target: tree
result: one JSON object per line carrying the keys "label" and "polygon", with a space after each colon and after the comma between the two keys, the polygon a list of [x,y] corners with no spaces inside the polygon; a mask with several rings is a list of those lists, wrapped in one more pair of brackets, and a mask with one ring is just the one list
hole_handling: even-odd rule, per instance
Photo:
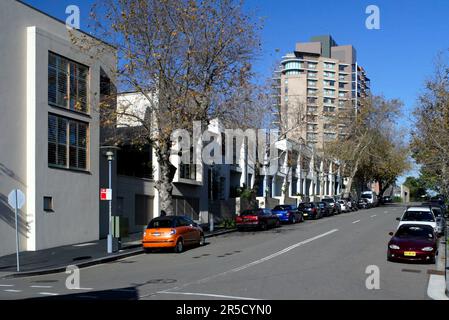
{"label": "tree", "polygon": [[403,184],[410,189],[410,198],[416,200],[421,200],[421,197],[426,195],[427,193],[426,189],[426,185],[422,178],[420,177],[417,178],[412,176],[408,176]]}
{"label": "tree", "polygon": [[[335,125],[340,127],[342,131],[338,136],[336,140],[325,144],[324,149],[325,154],[329,157],[338,160],[341,165],[343,174],[348,178],[348,182],[346,186],[346,196],[350,195],[352,186],[354,179],[361,168],[365,170],[375,164],[381,169],[381,160],[378,153],[380,151],[384,152],[383,146],[385,134],[392,130],[395,124],[395,120],[399,113],[402,103],[396,99],[389,100],[381,96],[369,96],[362,100],[362,106],[357,113],[349,104],[343,111],[339,111],[334,119]],[[383,166],[382,170],[387,170],[387,166]],[[399,168],[391,171],[400,171]],[[393,158],[393,153],[389,155]],[[391,176],[388,180],[392,180]]]}
{"label": "tree", "polygon": [[448,53],[438,55],[435,65],[435,71],[433,76],[425,82],[424,92],[418,99],[418,106],[414,109],[415,123],[414,129],[412,132],[412,140],[411,144],[412,152],[412,156],[421,167],[421,175],[433,189],[447,196],[449,195],[449,64]]}
{"label": "tree", "polygon": [[[171,134],[175,129],[183,129],[192,130],[192,121],[199,121],[206,126],[212,117],[221,114],[226,107],[226,96],[236,92],[252,75],[251,62],[259,46],[259,23],[243,10],[243,2],[228,0],[98,0],[91,13],[94,23],[95,31],[98,36],[116,47],[119,61],[116,73],[119,91],[138,92],[145,100],[146,112],[133,112],[134,105],[111,108],[106,103],[103,119],[103,127],[109,127],[113,133],[117,118],[124,117],[133,118],[139,129],[126,131],[126,135],[132,135],[134,143],[150,144],[154,148],[159,167],[159,176],[155,183],[160,196],[160,207],[169,215],[173,214],[172,194],[175,169],[170,161],[172,145]],[[89,45],[87,37],[78,38],[73,41],[82,46]],[[116,134],[111,134],[110,139],[117,140]]]}

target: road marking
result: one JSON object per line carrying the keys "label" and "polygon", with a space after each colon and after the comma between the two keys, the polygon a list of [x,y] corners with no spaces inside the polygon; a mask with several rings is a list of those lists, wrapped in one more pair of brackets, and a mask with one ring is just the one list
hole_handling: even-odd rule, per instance
{"label": "road marking", "polygon": [[372,217],[376,217],[377,215],[376,216],[375,214],[370,216],[372,219]]}
{"label": "road marking", "polygon": [[57,293],[43,292],[39,292],[40,296],[41,295],[56,296],[60,294]]}
{"label": "road marking", "polygon": [[22,290],[8,289],[7,289],[3,291],[7,292],[16,293],[22,292]]}
{"label": "road marking", "polygon": [[0,284],[0,287],[12,287],[15,285],[12,285]]}
{"label": "road marking", "polygon": [[54,286],[43,286],[37,285],[33,285],[29,287],[34,288],[51,288]]}
{"label": "road marking", "polygon": [[353,221],[352,224],[354,224],[360,222],[362,220],[355,220],[357,221]]}
{"label": "road marking", "polygon": [[224,298],[240,300],[261,300],[259,299],[245,297],[233,296],[214,294],[201,293],[181,292],[173,292],[161,291],[156,293],[166,294],[170,294],[187,295],[203,296],[220,298]]}
{"label": "road marking", "polygon": [[73,245],[73,247],[83,247],[87,246],[96,245],[96,243],[83,243],[85,244],[81,244]]}
{"label": "road marking", "polygon": [[[226,275],[230,273],[237,272],[248,268],[261,263],[272,259],[294,249],[298,247],[313,241],[331,234],[340,230],[336,229],[332,229],[332,230],[316,236],[297,243],[277,252],[265,257],[244,265],[239,267],[234,268],[230,270],[217,274],[198,280],[192,282],[186,283],[180,286],[173,287],[159,292],[160,293],[167,293],[172,290],[181,289],[186,287],[192,284],[200,284],[208,281],[215,278]],[[139,296],[139,299],[150,296],[155,295],[155,293],[151,293]]]}

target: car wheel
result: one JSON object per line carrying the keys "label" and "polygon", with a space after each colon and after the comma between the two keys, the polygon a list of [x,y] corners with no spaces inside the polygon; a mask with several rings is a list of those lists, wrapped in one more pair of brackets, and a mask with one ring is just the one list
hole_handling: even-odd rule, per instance
{"label": "car wheel", "polygon": [[204,234],[201,234],[200,237],[199,242],[199,246],[204,246],[206,244],[206,240]]}
{"label": "car wheel", "polygon": [[296,217],[293,215],[290,222],[292,223],[290,224],[296,224],[297,220],[296,222]]}
{"label": "car wheel", "polygon": [[183,250],[184,249],[183,242],[182,240],[178,240],[174,249],[174,252],[177,253],[181,253]]}
{"label": "car wheel", "polygon": [[430,264],[435,264],[436,263],[436,259],[435,254],[430,260]]}
{"label": "car wheel", "polygon": [[153,252],[153,250],[149,248],[143,248],[144,253],[148,254]]}
{"label": "car wheel", "polygon": [[280,227],[281,225],[281,223],[279,219],[277,219],[275,225],[275,227]]}
{"label": "car wheel", "polygon": [[261,230],[266,230],[267,228],[267,224],[265,222],[261,222],[260,227]]}

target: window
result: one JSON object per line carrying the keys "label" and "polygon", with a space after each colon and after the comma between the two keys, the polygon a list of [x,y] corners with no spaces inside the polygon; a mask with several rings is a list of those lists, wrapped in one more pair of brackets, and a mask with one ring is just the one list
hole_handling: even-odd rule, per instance
{"label": "window", "polygon": [[326,104],[332,104],[333,106],[335,99],[329,98],[323,98],[323,103]]}
{"label": "window", "polygon": [[317,90],[315,89],[308,89],[307,92],[308,95],[316,95],[317,94]]}
{"label": "window", "polygon": [[117,173],[121,175],[140,178],[153,179],[152,154],[152,148],[148,145],[143,146],[129,145],[121,145],[119,150],[117,152]]}
{"label": "window", "polygon": [[317,102],[317,98],[315,97],[307,97],[307,103],[312,104],[316,104]]}
{"label": "window", "polygon": [[67,59],[53,53],[49,52],[48,73],[48,103],[54,105],[75,111],[86,113],[88,112],[87,93],[87,81],[89,68],[83,65]]}
{"label": "window", "polygon": [[43,199],[43,210],[49,212],[53,212],[53,198],[49,196],[44,196]]}
{"label": "window", "polygon": [[87,170],[87,166],[88,124],[81,122],[54,115],[48,115],[48,158],[49,166],[54,166],[73,169]]}
{"label": "window", "polygon": [[329,96],[334,96],[335,92],[334,90],[324,89],[324,95]]}
{"label": "window", "polygon": [[324,112],[335,112],[335,107],[328,106],[324,106],[323,108]]}
{"label": "window", "polygon": [[308,81],[308,86],[311,87],[316,87],[316,85],[317,81],[309,80]]}
{"label": "window", "polygon": [[317,63],[308,62],[308,68],[311,69],[316,69],[317,67]]}
{"label": "window", "polygon": [[335,75],[335,73],[333,72],[324,71],[323,73],[324,77],[330,78],[334,79]]}
{"label": "window", "polygon": [[335,66],[335,65],[334,63],[330,63],[326,62],[324,63],[324,67],[325,69],[329,69],[333,70]]}

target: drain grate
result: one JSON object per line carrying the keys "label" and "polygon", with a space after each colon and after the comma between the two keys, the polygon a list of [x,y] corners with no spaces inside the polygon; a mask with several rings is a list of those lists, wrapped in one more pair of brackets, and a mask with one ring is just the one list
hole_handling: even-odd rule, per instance
{"label": "drain grate", "polygon": [[404,272],[415,273],[421,273],[421,270],[411,269],[403,269],[400,271]]}

